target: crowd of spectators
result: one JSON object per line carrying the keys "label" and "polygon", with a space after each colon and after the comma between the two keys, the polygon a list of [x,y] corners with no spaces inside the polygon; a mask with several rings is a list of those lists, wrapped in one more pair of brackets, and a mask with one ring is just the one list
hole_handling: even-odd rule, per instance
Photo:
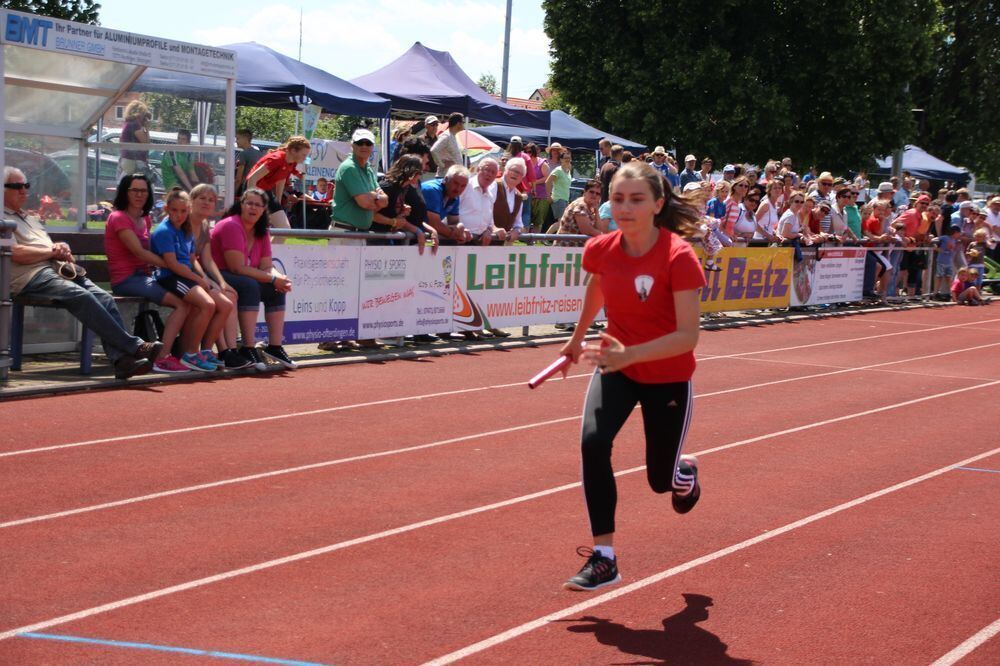
{"label": "crowd of spectators", "polygon": [[[603,139],[595,171],[574,199],[570,194],[574,176],[573,154],[555,142],[544,148],[512,136],[502,156],[481,158],[472,169],[466,166],[457,136],[465,127],[461,113],[449,115],[443,132],[436,116],[426,116],[417,135],[407,126],[393,134],[390,165],[381,179],[373,166],[374,134],[362,127],[351,134],[351,155],[341,163],[332,182],[321,178],[312,190],[301,192],[292,188],[312,144],[301,135],[265,154],[254,146],[249,131],[237,131],[238,196],[227,212],[219,215],[217,191],[201,180],[188,152],[166,152],[161,163],[166,190],[160,221],[154,221],[154,194],[145,151],[122,151],[122,174],[104,234],[112,293],[140,297],[170,310],[160,333],[163,344],[146,342],[127,332],[112,298],[76,270],[71,248],[53,241],[23,206],[30,183],[18,169],[5,168],[5,213],[17,222],[12,292],[58,301],[99,335],[119,377],[147,372],[214,371],[223,368],[264,367],[267,358],[288,368],[296,367],[282,347],[285,297],[294,285],[272,263],[270,227],[289,227],[287,211],[301,200],[326,208],[330,228],[356,232],[405,232],[406,239],[380,242],[416,244],[422,254],[427,246],[510,244],[529,232],[568,236],[561,244],[580,244],[579,236],[598,236],[617,229],[608,200],[609,183],[620,166],[636,159],[650,163],[671,187],[700,194],[703,216],[699,241],[704,251],[706,271],[720,270],[717,254],[726,246],[790,246],[799,260],[804,250],[833,245],[862,245],[878,249],[866,253],[864,297],[872,300],[927,291],[965,303],[980,303],[987,258],[1000,259],[1000,195],[978,208],[965,188],[945,187],[931,193],[930,184],[905,175],[872,185],[863,172],[846,179],[811,166],[803,177],[795,172],[790,158],[768,161],[762,169],[732,162],[716,172],[711,157],[685,156],[682,169],[662,145],[639,157]],[[123,141],[148,142],[148,110],[136,101],[127,108]],[[256,319],[263,302],[268,341],[256,344]],[[329,350],[377,345],[374,340],[322,345]],[[503,330],[468,332],[465,337],[507,336]],[[929,257],[934,259],[933,284],[923,284]],[[190,133],[180,132],[178,144],[190,143]]]}

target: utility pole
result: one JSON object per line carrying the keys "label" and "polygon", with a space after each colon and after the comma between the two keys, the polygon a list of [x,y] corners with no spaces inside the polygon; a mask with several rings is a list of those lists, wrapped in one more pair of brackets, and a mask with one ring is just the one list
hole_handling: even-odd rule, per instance
{"label": "utility pole", "polygon": [[512,0],[507,0],[506,5],[506,14],[502,73],[501,90],[501,101],[506,103],[508,98],[508,85],[509,63],[510,44]]}

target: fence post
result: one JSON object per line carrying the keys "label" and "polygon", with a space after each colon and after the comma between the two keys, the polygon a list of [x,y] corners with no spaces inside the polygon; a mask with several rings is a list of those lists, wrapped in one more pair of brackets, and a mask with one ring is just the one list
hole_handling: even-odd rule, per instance
{"label": "fence post", "polygon": [[13,233],[17,225],[13,222],[3,220],[0,224],[0,381],[5,381],[12,365],[11,352],[11,333],[12,297],[10,293],[10,272],[13,241]]}

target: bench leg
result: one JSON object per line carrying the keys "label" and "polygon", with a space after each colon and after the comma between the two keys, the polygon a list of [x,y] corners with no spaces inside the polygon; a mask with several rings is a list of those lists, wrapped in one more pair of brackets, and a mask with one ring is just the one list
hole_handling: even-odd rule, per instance
{"label": "bench leg", "polygon": [[10,350],[12,362],[11,369],[17,371],[21,371],[23,336],[24,310],[24,306],[19,304],[15,303],[12,308],[11,350]]}
{"label": "bench leg", "polygon": [[84,325],[82,328],[80,356],[80,374],[85,375],[90,375],[92,371],[92,349],[94,341],[94,333]]}

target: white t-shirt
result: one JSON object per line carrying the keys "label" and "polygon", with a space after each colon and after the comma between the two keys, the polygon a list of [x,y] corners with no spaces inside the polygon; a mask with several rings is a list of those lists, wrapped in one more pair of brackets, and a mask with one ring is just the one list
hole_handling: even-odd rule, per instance
{"label": "white t-shirt", "polygon": [[794,235],[801,233],[801,227],[798,216],[790,209],[781,216],[778,224],[779,234],[782,238],[786,238],[786,233]]}
{"label": "white t-shirt", "polygon": [[460,221],[471,234],[479,235],[493,227],[493,208],[497,193],[496,181],[491,182],[485,190],[481,188],[477,177],[473,177],[459,199],[459,213]]}
{"label": "white t-shirt", "polygon": [[[766,207],[766,212],[764,217],[758,223],[773,235],[777,231],[779,219],[777,208],[781,203],[776,203],[772,204],[769,199],[765,199],[758,205]],[[753,238],[756,240],[768,240],[756,229]]]}
{"label": "white t-shirt", "polygon": [[734,229],[735,233],[739,235],[748,235],[754,232],[755,228],[754,214],[741,203],[739,207],[740,213],[735,224]]}

